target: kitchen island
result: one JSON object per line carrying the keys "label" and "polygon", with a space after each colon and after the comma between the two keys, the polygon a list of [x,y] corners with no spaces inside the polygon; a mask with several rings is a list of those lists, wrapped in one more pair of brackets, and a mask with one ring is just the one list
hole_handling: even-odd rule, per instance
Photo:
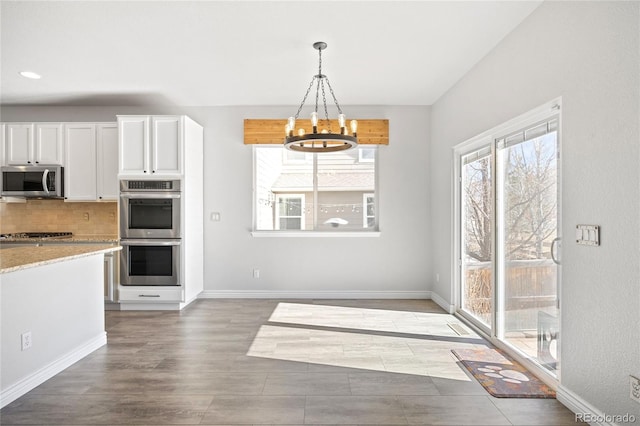
{"label": "kitchen island", "polygon": [[83,244],[79,245],[9,246],[3,245],[0,252],[0,407],[4,406],[37,386],[107,343],[104,320],[104,254],[122,249],[110,244]]}

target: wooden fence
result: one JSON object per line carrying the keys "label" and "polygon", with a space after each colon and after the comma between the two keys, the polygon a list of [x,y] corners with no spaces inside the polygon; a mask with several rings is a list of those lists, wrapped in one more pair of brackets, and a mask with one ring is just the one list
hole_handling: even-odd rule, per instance
{"label": "wooden fence", "polygon": [[[537,322],[537,312],[541,310],[552,313],[555,308],[557,288],[556,265],[550,260],[519,260],[506,263],[504,272],[505,278],[505,331],[535,330]],[[492,289],[491,262],[481,262],[466,265],[465,278],[466,282],[463,308],[489,324],[492,308]]]}

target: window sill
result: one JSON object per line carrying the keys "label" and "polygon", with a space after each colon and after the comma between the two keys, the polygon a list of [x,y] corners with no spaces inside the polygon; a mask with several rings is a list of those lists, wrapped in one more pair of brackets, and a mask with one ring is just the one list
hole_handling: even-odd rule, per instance
{"label": "window sill", "polygon": [[307,231],[252,231],[250,236],[261,238],[297,238],[301,237],[322,238],[332,237],[343,238],[350,238],[354,237],[359,238],[365,237],[366,238],[375,238],[380,237],[380,231],[354,232],[329,232]]}

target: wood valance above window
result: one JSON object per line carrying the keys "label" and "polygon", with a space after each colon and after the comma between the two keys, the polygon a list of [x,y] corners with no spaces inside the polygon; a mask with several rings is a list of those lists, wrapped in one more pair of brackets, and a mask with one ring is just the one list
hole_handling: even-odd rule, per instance
{"label": "wood valance above window", "polygon": [[[285,126],[287,123],[287,119],[244,119],[244,144],[283,144],[285,136]],[[359,144],[368,145],[389,145],[389,119],[363,119],[355,118],[358,122],[358,129],[357,136]],[[312,128],[311,123],[309,119],[298,119],[296,122],[296,129],[303,128],[309,133]],[[331,120],[331,129],[335,132],[339,131],[338,120]],[[321,120],[321,125],[325,121]]]}

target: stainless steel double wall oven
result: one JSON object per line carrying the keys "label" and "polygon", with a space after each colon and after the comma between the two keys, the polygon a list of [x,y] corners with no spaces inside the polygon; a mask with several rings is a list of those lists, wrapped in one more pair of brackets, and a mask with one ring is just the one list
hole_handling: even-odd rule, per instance
{"label": "stainless steel double wall oven", "polygon": [[121,284],[127,286],[180,286],[180,269],[182,252],[181,213],[181,189],[179,180],[120,180],[120,235],[122,248],[121,255]]}

